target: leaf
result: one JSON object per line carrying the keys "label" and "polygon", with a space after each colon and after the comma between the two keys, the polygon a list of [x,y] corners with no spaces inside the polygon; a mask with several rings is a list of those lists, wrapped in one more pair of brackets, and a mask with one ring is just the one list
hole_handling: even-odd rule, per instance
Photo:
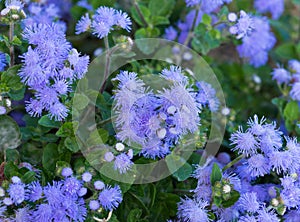
{"label": "leaf", "polygon": [[211,177],[210,178],[211,184],[212,186],[216,183],[214,182],[221,181],[222,177],[222,173],[220,168],[215,162],[212,169]]}
{"label": "leaf", "polygon": [[51,172],[54,172],[56,165],[55,166],[57,159],[58,161],[59,154],[57,149],[57,145],[53,143],[49,143],[51,144],[46,145],[43,150],[43,154],[42,161],[43,167],[47,170]]}
{"label": "leaf", "polygon": [[202,17],[202,23],[206,25],[210,26],[212,21],[211,17],[207,14],[204,14]]}
{"label": "leaf", "polygon": [[40,120],[37,122],[42,126],[43,126],[51,128],[59,128],[61,126],[61,122],[55,121],[56,120],[51,120],[48,115],[44,115],[46,116],[42,116]]}
{"label": "leaf", "polygon": [[[78,129],[78,122],[65,122],[59,129],[56,133],[56,136],[63,137],[74,136],[74,132]],[[72,128],[75,126],[75,129]]]}
{"label": "leaf", "polygon": [[32,171],[29,171],[25,173],[21,178],[22,182],[25,182],[23,183],[27,184],[36,180],[35,175],[36,177],[36,173]]}
{"label": "leaf", "polygon": [[183,181],[189,178],[193,171],[192,166],[190,164],[186,163],[183,166],[177,170],[173,175],[178,181]]}
{"label": "leaf", "polygon": [[138,47],[143,53],[147,55],[152,54],[156,50],[159,45],[159,42],[152,44],[154,43],[152,40],[150,45],[148,39],[144,39],[147,38],[153,38],[159,36],[160,32],[159,29],[155,28],[151,29],[152,28],[142,28],[138,30],[137,30],[135,34],[136,43]]}
{"label": "leaf", "polygon": [[175,4],[175,1],[173,0],[150,0],[149,7],[150,12],[152,16],[162,16],[169,17],[172,12],[172,10]]}
{"label": "leaf", "polygon": [[18,161],[20,156],[18,151],[14,149],[9,149],[7,150],[6,151],[6,161],[10,161],[14,162]]}
{"label": "leaf", "polygon": [[284,43],[279,45],[275,50],[276,56],[277,54],[280,58],[287,59],[297,58],[296,48],[295,47],[294,43],[288,42],[289,43]]}
{"label": "leaf", "polygon": [[152,23],[154,26],[159,25],[168,25],[170,23],[168,18],[167,17],[159,16],[153,16],[151,19]]}
{"label": "leaf", "polygon": [[23,43],[22,42],[17,36],[14,36],[12,42],[10,42],[14,45],[19,46]]}
{"label": "leaf", "polygon": [[[133,18],[140,26],[144,26],[145,25],[137,9],[133,6],[131,9],[131,14]],[[147,24],[148,22],[149,24],[150,18],[151,13],[148,8],[140,4],[138,4],[138,6],[140,10],[140,12],[145,20],[146,20]]]}
{"label": "leaf", "polygon": [[127,222],[138,222],[140,218],[142,215],[142,210],[140,209],[134,209],[130,211],[127,217]]}
{"label": "leaf", "polygon": [[3,72],[1,76],[1,82],[5,83],[7,87],[8,87],[12,90],[19,90],[23,88],[23,83],[21,81],[20,77],[18,75],[18,70],[20,69],[21,65],[16,65],[11,67],[7,70],[8,71]]}
{"label": "leaf", "polygon": [[83,110],[89,103],[89,99],[86,95],[82,94],[75,93],[77,94],[74,95],[73,102],[73,107],[77,109],[78,110]]}
{"label": "leaf", "polygon": [[284,113],[283,111],[284,118],[285,118],[289,121],[293,121],[298,119],[299,117],[299,107],[298,102],[294,101],[292,101],[288,103],[284,109]]}
{"label": "leaf", "polygon": [[10,117],[5,115],[0,115],[0,149],[4,150],[7,149],[14,149],[18,147],[21,143],[21,135],[19,127],[15,121]]}
{"label": "leaf", "polygon": [[76,137],[67,137],[64,142],[64,144],[67,148],[68,149],[72,152],[74,153],[78,152],[80,148],[79,147],[75,138]]}
{"label": "leaf", "polygon": [[218,207],[220,207],[222,203],[222,198],[216,197],[213,198],[213,203]]}
{"label": "leaf", "polygon": [[14,176],[20,176],[20,175],[18,171],[18,167],[11,161],[7,162],[6,163],[4,169],[4,173],[5,177],[9,179]]}
{"label": "leaf", "polygon": [[231,196],[228,200],[224,202],[223,200],[222,205],[224,208],[227,208],[233,205],[237,202],[240,197],[240,193],[234,190],[234,191],[231,192]]}

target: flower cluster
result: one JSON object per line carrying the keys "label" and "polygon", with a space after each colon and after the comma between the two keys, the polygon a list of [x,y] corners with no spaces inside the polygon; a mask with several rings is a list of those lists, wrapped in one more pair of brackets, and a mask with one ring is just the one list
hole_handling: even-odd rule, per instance
{"label": "flower cluster", "polygon": [[289,94],[292,99],[298,101],[300,101],[300,62],[297,60],[290,60],[288,63],[288,69],[278,66],[278,68],[275,68],[271,74],[274,81],[275,80],[276,80],[278,84],[284,84],[289,87]]}
{"label": "flower cluster", "polygon": [[282,14],[284,10],[284,0],[277,0],[269,1],[259,0],[255,0],[254,5],[258,12],[262,13],[266,13],[268,12],[272,14],[272,18],[274,19],[278,19]]}
{"label": "flower cluster", "polygon": [[6,54],[2,52],[0,52],[0,72],[4,71],[7,65],[7,63]]}
{"label": "flower cluster", "polygon": [[27,112],[32,116],[41,116],[43,111],[44,110],[48,111],[50,118],[57,120],[63,120],[68,114],[68,108],[62,103],[61,98],[66,95],[71,91],[71,84],[77,79],[82,78],[87,71],[89,60],[89,56],[80,56],[76,49],[72,49],[71,45],[66,39],[65,34],[60,25],[54,23],[50,24],[35,24],[26,27],[23,33],[23,38],[27,40],[31,46],[28,47],[28,51],[21,56],[23,63],[23,65],[19,73],[19,75],[25,84],[35,91],[35,98],[31,98],[26,107]]}
{"label": "flower cluster", "polygon": [[[9,221],[37,221],[41,222],[58,221],[85,221],[88,211],[96,211],[101,208],[110,211],[117,208],[122,201],[122,193],[118,185],[114,186],[106,185],[100,180],[93,180],[92,174],[88,172],[83,173],[80,179],[74,176],[71,168],[63,168],[62,171],[63,180],[58,181],[54,181],[50,184],[49,182],[46,186],[41,186],[40,181],[34,181],[28,184],[24,184],[19,177],[15,176],[11,178],[11,182],[6,190],[0,186],[1,207],[0,205],[0,218],[5,218],[6,212],[11,208],[19,208],[16,212],[15,219],[5,219]],[[94,191],[93,198],[87,201],[84,199],[89,189],[90,190]],[[85,208],[88,203],[89,209]]]}
{"label": "flower cluster", "polygon": [[242,44],[237,47],[237,50],[240,56],[240,57],[249,59],[249,63],[254,66],[257,67],[261,66],[267,63],[268,59],[268,51],[272,49],[275,44],[276,39],[273,33],[271,32],[269,23],[267,18],[248,15],[246,12],[242,11],[240,13],[240,17],[233,26],[230,27],[231,34],[237,35],[237,38],[242,38]]}
{"label": "flower cluster", "polygon": [[233,0],[186,0],[186,3],[188,7],[196,6],[197,5],[201,5],[201,10],[205,13],[210,13],[212,12],[223,5],[223,4],[227,4],[231,2]]}
{"label": "flower cluster", "polygon": [[[220,153],[217,158],[209,158],[204,166],[198,166],[193,176],[198,180],[197,188],[193,190],[194,194],[193,198],[182,199],[178,206],[178,217],[185,221],[211,221],[211,215],[214,214],[215,221],[264,221],[268,222],[285,221],[297,221],[300,215],[299,209],[300,201],[300,180],[298,175],[300,171],[300,162],[298,157],[300,153],[300,144],[293,138],[285,137],[285,143],[282,139],[282,132],[276,129],[275,123],[267,123],[263,117],[260,121],[257,116],[248,120],[248,128],[244,133],[241,127],[238,131],[232,134],[231,139],[233,147],[232,150],[242,155],[242,160],[232,167],[226,167],[230,161],[230,157],[224,153]],[[222,179],[211,185],[212,169],[215,164],[223,168]],[[279,183],[262,183],[261,178],[267,176],[275,178],[270,181],[279,181]],[[238,192],[236,200],[232,202],[233,195]],[[231,205],[225,205],[228,200],[232,200]],[[222,200],[225,204],[221,202],[215,200]],[[213,203],[210,207],[208,203]]]}
{"label": "flower cluster", "polygon": [[88,31],[92,30],[91,31],[94,35],[101,39],[107,36],[114,28],[114,27],[118,27],[124,29],[129,32],[131,28],[132,23],[127,13],[120,10],[119,11],[113,8],[101,6],[97,9],[95,13],[92,17],[92,20],[89,15],[90,14],[85,14],[79,21],[76,26],[76,34],[79,34]]}
{"label": "flower cluster", "polygon": [[115,92],[115,102],[114,109],[117,116],[116,120],[117,138],[121,141],[129,144],[139,144],[142,148],[141,154],[146,157],[155,159],[157,157],[162,158],[170,152],[170,148],[178,143],[180,138],[185,134],[197,131],[200,120],[199,114],[203,105],[209,105],[215,111],[218,106],[218,101],[216,97],[216,93],[209,84],[201,82],[196,85],[200,88],[196,93],[189,84],[186,76],[184,76],[180,67],[171,66],[170,69],[164,69],[160,75],[163,80],[169,82],[170,88],[164,88],[156,93],[148,89],[143,81],[138,78],[137,74],[132,72],[122,71],[114,80],[119,81],[118,88]]}

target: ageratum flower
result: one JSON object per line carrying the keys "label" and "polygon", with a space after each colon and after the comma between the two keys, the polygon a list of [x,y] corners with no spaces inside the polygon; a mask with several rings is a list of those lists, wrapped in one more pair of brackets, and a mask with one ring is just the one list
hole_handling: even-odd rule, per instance
{"label": "ageratum flower", "polygon": [[123,200],[121,190],[119,186],[117,184],[115,187],[107,186],[100,192],[98,199],[102,207],[106,210],[112,210],[118,207],[118,206],[122,201]]}
{"label": "ageratum flower", "polygon": [[0,72],[4,71],[4,70],[7,65],[7,61],[5,53],[1,52],[0,53]]}
{"label": "ageratum flower", "polygon": [[28,185],[27,186],[25,197],[28,200],[34,202],[42,198],[43,193],[43,189],[39,182],[37,181],[35,181],[33,182]]}
{"label": "ageratum flower", "polygon": [[8,193],[9,193],[11,200],[12,198],[13,203],[17,205],[22,203],[24,201],[25,197],[25,186],[24,184],[20,182],[21,183],[13,183],[9,185]]}
{"label": "ageratum flower", "polygon": [[236,39],[240,39],[250,34],[254,28],[254,22],[252,16],[247,14],[244,10],[240,11],[240,17],[235,25],[231,26],[229,30],[231,34],[236,35],[237,35]]}
{"label": "ageratum flower", "polygon": [[254,29],[251,33],[250,35],[244,36],[243,41],[243,43],[237,47],[237,50],[240,56],[240,57],[249,59],[249,63],[255,67],[259,67],[267,63],[268,59],[268,51],[272,49],[276,42],[276,39],[273,33],[271,32],[269,23],[267,19],[258,17],[253,17],[253,25]]}
{"label": "ageratum flower", "polygon": [[107,36],[113,29],[114,31],[114,27],[119,27],[126,30],[126,31],[130,32],[132,23],[131,20],[126,12],[119,11],[115,9],[108,7],[102,6],[97,9],[95,13],[92,17],[92,19],[90,19],[89,15],[85,14],[79,21],[76,26],[76,34],[79,34],[87,31],[91,29],[93,34],[99,38],[101,39]]}
{"label": "ageratum flower", "polygon": [[114,169],[119,171],[120,174],[122,174],[128,171],[132,167],[133,163],[131,160],[131,159],[127,154],[123,153],[120,154],[115,157],[114,165]]}
{"label": "ageratum flower", "polygon": [[283,68],[277,67],[279,68],[275,68],[271,74],[272,75],[272,79],[277,81],[280,84],[286,83],[285,84],[289,83],[291,79],[291,75],[290,72]]}
{"label": "ageratum flower", "polygon": [[260,205],[257,199],[257,197],[256,193],[252,192],[250,193],[246,193],[242,194],[237,203],[239,209],[243,210],[241,211],[246,211],[252,213],[254,213],[259,209]]}
{"label": "ageratum flower", "polygon": [[282,14],[284,11],[284,0],[274,0],[270,1],[260,0],[255,0],[254,5],[257,11],[261,13],[266,13],[270,12],[272,14],[272,18],[274,19],[278,19]]}
{"label": "ageratum flower", "polygon": [[182,221],[193,222],[206,222],[211,221],[209,218],[205,209],[208,205],[209,204],[205,201],[197,201],[193,199],[187,198],[183,199],[181,199],[181,200],[178,204],[178,210],[177,214],[178,218],[182,220]]}
{"label": "ageratum flower", "polygon": [[212,112],[216,112],[218,110],[220,102],[219,101],[216,95],[216,91],[210,84],[203,81],[199,81],[201,82],[196,82],[196,87],[197,85],[198,91],[196,97],[196,101],[202,106],[208,106],[209,108]]}
{"label": "ageratum flower", "polygon": [[201,4],[201,10],[206,13],[210,13],[217,9],[219,7],[226,3],[229,3],[233,0],[185,0],[186,3],[188,7],[192,7]]}

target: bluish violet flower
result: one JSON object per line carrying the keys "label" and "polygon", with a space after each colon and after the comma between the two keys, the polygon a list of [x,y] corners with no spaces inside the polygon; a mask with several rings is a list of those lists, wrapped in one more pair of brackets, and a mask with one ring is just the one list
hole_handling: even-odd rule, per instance
{"label": "bluish violet flower", "polygon": [[53,212],[54,209],[48,204],[41,204],[37,206],[36,210],[32,211],[31,216],[31,218],[33,221],[46,222],[52,221],[51,220]]}
{"label": "bluish violet flower", "polygon": [[88,172],[86,172],[82,174],[82,180],[85,182],[90,182],[92,179],[92,174]]}
{"label": "bluish violet flower", "polygon": [[244,10],[240,11],[240,17],[235,25],[231,26],[229,30],[231,34],[236,35],[238,36],[235,38],[239,39],[243,38],[243,37],[248,35],[251,34],[251,33],[254,28],[254,24],[252,16],[247,14]]}
{"label": "bluish violet flower", "polygon": [[205,106],[207,105],[212,112],[216,112],[218,110],[220,102],[219,101],[216,95],[216,91],[210,84],[203,81],[199,82],[196,82],[196,87],[197,85],[198,91],[196,96],[196,100],[201,106]]}
{"label": "bluish violet flower", "polygon": [[77,2],[77,5],[84,8],[88,10],[93,10],[93,6],[86,1],[88,0],[81,0]]}
{"label": "bluish violet flower", "polygon": [[131,31],[131,27],[132,23],[130,18],[129,18],[127,13],[126,12],[122,12],[121,10],[115,12],[115,24],[123,29],[124,29],[129,32]]}
{"label": "bluish violet flower", "polygon": [[275,68],[271,74],[272,75],[272,79],[277,81],[280,84],[286,83],[285,84],[289,83],[291,79],[291,75],[290,72],[283,68],[282,68],[278,67],[280,68]]}
{"label": "bluish violet flower", "polygon": [[185,0],[186,3],[188,7],[194,6],[200,4],[201,0]]}
{"label": "bluish violet flower", "polygon": [[77,22],[76,27],[76,32],[74,33],[78,34],[88,31],[90,29],[92,22],[87,12],[85,15],[81,17],[81,19]]}
{"label": "bluish violet flower", "polygon": [[206,222],[210,221],[210,220],[205,209],[206,206],[208,206],[208,203],[204,201],[199,201],[199,202],[189,198],[184,198],[186,199],[181,199],[181,200],[178,204],[178,210],[177,214],[178,218],[184,221],[197,222]]}
{"label": "bluish violet flower", "polygon": [[245,216],[241,216],[238,221],[239,222],[257,222],[257,218],[255,216],[251,215],[247,215]]}
{"label": "bluish violet flower", "polygon": [[64,179],[62,190],[67,194],[71,196],[73,196],[77,194],[82,187],[81,181],[78,180],[74,177],[67,177],[69,178],[65,178],[65,181]]}
{"label": "bluish violet flower", "polygon": [[286,213],[284,216],[285,221],[294,222],[298,222],[298,221],[300,217],[300,213],[299,209],[297,210],[292,210]]}
{"label": "bluish violet flower", "polygon": [[289,68],[291,71],[291,72],[295,73],[300,74],[300,62],[297,60],[290,60],[288,63]]}
{"label": "bluish violet flower", "polygon": [[254,213],[259,209],[260,205],[258,201],[257,202],[257,197],[256,193],[252,192],[250,193],[245,193],[241,195],[237,203],[239,208],[244,211],[251,212],[249,213]]}
{"label": "bluish violet flower", "polygon": [[53,205],[55,206],[60,204],[64,198],[65,196],[63,194],[63,184],[60,182],[53,181],[53,185],[48,184],[45,188],[44,186],[44,194],[48,203],[52,206]]}
{"label": "bluish violet flower", "polygon": [[171,26],[165,29],[165,31],[164,38],[172,41],[176,39],[178,34],[176,29],[172,26]]}
{"label": "bluish violet flower", "polygon": [[9,185],[8,194],[9,192],[10,197],[12,200],[16,205],[20,204],[24,201],[25,197],[25,185],[22,183],[13,183]]}
{"label": "bluish violet flower", "polygon": [[37,181],[35,181],[31,183],[27,186],[25,198],[30,201],[34,202],[42,198],[43,193],[43,189],[39,182]]}
{"label": "bluish violet flower", "polygon": [[15,211],[15,221],[17,222],[30,221],[30,217],[29,210],[27,207],[22,207],[24,208],[21,208]]}
{"label": "bluish violet flower", "polygon": [[94,184],[94,186],[96,190],[102,190],[105,186],[105,184],[103,182],[98,180],[99,181],[95,181]]}
{"label": "bluish violet flower", "polygon": [[259,67],[265,64],[268,60],[268,51],[272,49],[275,44],[276,40],[275,36],[274,35],[270,30],[270,26],[266,18],[253,17],[253,25],[254,29],[251,33],[250,35],[244,36],[242,45],[238,45],[237,49],[240,56],[241,57],[249,59],[249,63],[255,67]]}
{"label": "bluish violet flower", "polygon": [[92,210],[98,210],[100,208],[100,204],[99,201],[95,200],[91,200],[89,203],[89,208]]}
{"label": "bluish violet flower", "polygon": [[2,115],[6,113],[6,108],[2,106],[0,106],[0,115]]}
{"label": "bluish violet flower", "polygon": [[291,98],[295,100],[300,101],[300,82],[296,82],[292,84],[292,90],[291,88],[290,94]]}
{"label": "bluish violet flower", "polygon": [[118,207],[118,205],[122,202],[123,198],[122,197],[122,193],[119,186],[117,184],[115,187],[107,186],[101,191],[98,198],[101,205],[104,209],[108,210],[112,210]]}
{"label": "bluish violet flower", "polygon": [[126,154],[124,153],[122,153],[120,154],[115,157],[114,164],[114,169],[119,171],[120,174],[126,173],[129,169],[130,170],[133,164],[133,162],[132,162],[130,157]]}
{"label": "bluish violet flower", "polygon": [[235,147],[231,149],[234,151],[238,151],[239,154],[244,154],[247,156],[257,153],[258,145],[258,143],[255,137],[249,132],[243,132],[243,131],[242,127],[239,127],[239,130],[231,135],[230,139],[231,141],[231,145],[235,145]]}
{"label": "bluish violet flower", "polygon": [[275,210],[269,210],[264,207],[263,207],[258,211],[258,215],[257,217],[258,221],[271,222],[280,222],[280,219],[277,217],[275,212],[273,211]]}
{"label": "bluish violet flower", "polygon": [[274,19],[278,19],[282,14],[284,11],[284,0],[275,0],[269,1],[259,0],[255,0],[254,5],[257,11],[261,13],[265,13],[269,12],[272,14],[272,18]]}
{"label": "bluish violet flower", "polygon": [[7,61],[5,53],[0,52],[0,72],[4,71],[4,70],[7,65]]}
{"label": "bluish violet flower", "polygon": [[270,173],[270,168],[269,160],[261,154],[253,154],[248,160],[247,158],[246,167],[246,172],[252,177],[264,176],[265,175]]}
{"label": "bluish violet flower", "polygon": [[62,169],[62,173],[61,173],[63,177],[68,177],[72,175],[73,174],[73,170],[69,167],[66,167]]}

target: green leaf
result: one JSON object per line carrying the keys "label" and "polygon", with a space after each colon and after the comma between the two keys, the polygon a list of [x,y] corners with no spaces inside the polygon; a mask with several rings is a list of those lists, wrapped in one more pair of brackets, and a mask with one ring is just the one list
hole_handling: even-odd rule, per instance
{"label": "green leaf", "polygon": [[273,100],[272,98],[272,103],[277,106],[282,116],[284,108],[284,107],[286,103],[286,101],[284,99],[280,98],[274,98]]}
{"label": "green leaf", "polygon": [[73,107],[77,109],[78,110],[83,110],[89,103],[89,99],[86,95],[82,94],[80,94],[76,93],[74,96],[73,103]]}
{"label": "green leaf", "polygon": [[[63,137],[74,136],[74,132],[78,129],[78,122],[65,122],[59,129],[56,133],[56,136]],[[75,129],[73,128],[75,125]]]}
{"label": "green leaf", "polygon": [[43,154],[42,161],[43,167],[47,170],[51,172],[54,172],[56,165],[55,166],[57,159],[58,161],[59,154],[57,149],[57,145],[53,143],[49,143],[51,144],[46,145],[43,150]]}
{"label": "green leaf", "polygon": [[140,209],[134,209],[130,211],[127,217],[127,222],[139,222],[140,220],[141,215],[142,217],[142,210]]}
{"label": "green leaf", "polygon": [[202,17],[202,23],[208,26],[210,26],[212,21],[211,17],[207,14],[204,14]]}
{"label": "green leaf", "polygon": [[14,149],[18,147],[21,143],[21,135],[19,127],[15,121],[10,117],[5,115],[0,115],[0,149],[4,150],[9,149]]}
{"label": "green leaf", "polygon": [[298,119],[299,117],[299,109],[298,102],[294,101],[292,101],[288,103],[284,109],[283,115],[285,116],[283,117],[289,121],[294,121]]}
{"label": "green leaf", "polygon": [[234,190],[234,191],[231,192],[231,196],[227,201],[223,201],[222,204],[223,207],[226,208],[227,208],[235,204],[238,200],[240,196],[240,193]]}
{"label": "green leaf", "polygon": [[288,59],[297,58],[296,48],[295,47],[294,43],[288,42],[289,43],[284,43],[279,45],[275,50],[276,56],[277,54],[280,58],[284,59]]}
{"label": "green leaf", "polygon": [[7,70],[8,71],[3,72],[1,76],[1,82],[7,84],[5,85],[11,89],[11,90],[15,90],[15,91],[19,90],[23,88],[23,83],[21,81],[20,77],[18,76],[18,72],[21,66],[22,65],[16,65],[11,67]]}
{"label": "green leaf", "polygon": [[76,137],[67,137],[64,142],[65,147],[70,150],[70,151],[74,153],[78,152],[80,148],[79,147],[75,138]]}
{"label": "green leaf", "polygon": [[213,203],[218,207],[220,207],[222,203],[222,198],[218,197],[214,197],[213,199]]}
{"label": "green leaf", "polygon": [[149,44],[149,40],[143,38],[153,38],[159,36],[160,32],[158,28],[152,28],[154,29],[148,28],[142,28],[138,30],[137,30],[135,34],[136,43],[138,47],[143,53],[147,55],[151,54],[156,51],[157,47],[159,46],[159,42],[158,42],[155,44]]}
{"label": "green leaf", "polygon": [[168,18],[167,17],[159,16],[153,16],[151,19],[152,23],[154,26],[159,25],[168,25],[170,23]]}
{"label": "green leaf", "polygon": [[14,36],[12,42],[13,45],[20,46],[22,43],[22,41],[16,36]]}
{"label": "green leaf", "polygon": [[[136,7],[133,6],[131,9],[131,14],[133,18],[140,26],[144,26],[145,25],[138,11],[137,11]],[[138,4],[139,6],[140,11],[143,17],[148,24],[150,20],[151,13],[148,8],[140,4]]]}
{"label": "green leaf", "polygon": [[24,97],[24,96],[26,89],[25,87],[20,88],[22,89],[16,90],[11,89],[10,92],[8,92],[9,97],[13,100],[18,101],[22,100]]}
{"label": "green leaf", "polygon": [[44,115],[46,116],[42,116],[40,120],[37,122],[42,126],[43,126],[51,128],[59,128],[61,126],[61,122],[56,121],[52,119],[52,120],[50,119],[48,115]]}
{"label": "green leaf", "polygon": [[211,177],[210,178],[211,184],[212,186],[216,183],[214,182],[221,181],[222,177],[222,173],[220,168],[215,162],[212,169]]}
{"label": "green leaf", "polygon": [[193,171],[192,166],[190,164],[186,163],[183,166],[177,170],[173,175],[178,181],[183,181],[189,178]]}
{"label": "green leaf", "polygon": [[21,178],[22,182],[25,182],[23,183],[27,184],[36,180],[36,179],[35,175],[36,176],[35,172],[31,171],[29,171],[25,173]]}
{"label": "green leaf", "polygon": [[17,166],[11,161],[7,162],[6,163],[4,169],[4,173],[5,177],[10,179],[11,177],[16,176],[20,176],[20,175],[18,171],[19,170]]}
{"label": "green leaf", "polygon": [[162,16],[169,17],[172,12],[172,10],[175,4],[175,1],[173,0],[150,0],[149,7],[150,12],[152,16]]}
{"label": "green leaf", "polygon": [[6,161],[18,162],[16,161],[18,161],[20,156],[18,151],[14,149],[9,149],[7,150],[6,151]]}

